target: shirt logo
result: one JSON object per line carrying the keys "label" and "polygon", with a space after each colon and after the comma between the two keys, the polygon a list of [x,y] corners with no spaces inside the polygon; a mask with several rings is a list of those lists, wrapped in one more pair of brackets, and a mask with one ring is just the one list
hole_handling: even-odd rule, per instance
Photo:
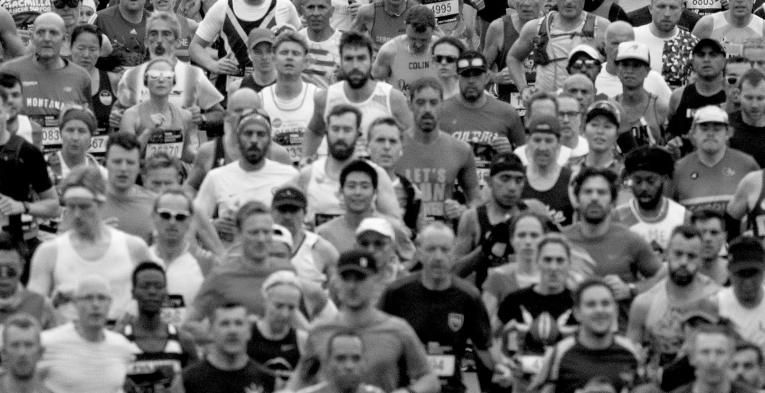
{"label": "shirt logo", "polygon": [[464,316],[463,314],[455,313],[450,313],[448,314],[447,323],[449,328],[454,332],[456,332],[460,330],[463,325],[464,320]]}

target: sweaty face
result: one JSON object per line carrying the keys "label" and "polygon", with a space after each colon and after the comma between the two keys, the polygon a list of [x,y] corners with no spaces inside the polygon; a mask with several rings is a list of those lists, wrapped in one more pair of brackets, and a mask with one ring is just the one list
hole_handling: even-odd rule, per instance
{"label": "sweaty face", "polygon": [[278,73],[282,75],[298,75],[305,69],[306,53],[302,46],[295,42],[282,42],[275,50],[275,64]]}
{"label": "sweaty face", "polygon": [[674,29],[681,17],[683,8],[683,4],[682,0],[654,0],[650,6],[650,10],[652,17],[652,22],[657,29],[662,32],[670,32]]}
{"label": "sweaty face", "polygon": [[586,329],[587,332],[593,335],[603,337],[610,333],[617,312],[616,303],[612,294],[609,289],[601,285],[597,285],[588,288],[581,294],[581,298],[579,302],[574,308],[575,317],[579,321],[581,329]]}
{"label": "sweaty face", "polygon": [[701,245],[702,241],[699,237],[687,238],[681,234],[676,234],[670,241],[667,250],[667,256],[669,276],[672,282],[677,285],[683,287],[690,285],[693,281],[701,265]]}
{"label": "sweaty face", "polygon": [[745,80],[741,85],[741,93],[740,97],[742,114],[750,120],[755,122],[761,119],[765,114],[765,81],[760,81],[758,84],[754,85]]}
{"label": "sweaty face", "polygon": [[631,175],[631,185],[633,193],[640,207],[647,209],[652,209],[659,205],[662,197],[664,178],[656,173],[642,170],[636,171]]}
{"label": "sweaty face", "polygon": [[214,319],[211,324],[211,332],[213,340],[213,344],[217,350],[229,356],[238,355],[246,352],[246,346],[251,336],[251,326],[247,316],[247,310],[243,307],[235,307],[231,308],[222,308],[215,311]]}
{"label": "sweaty face", "polygon": [[75,307],[77,311],[79,322],[83,327],[94,328],[103,328],[107,321],[107,314],[111,304],[111,296],[104,285],[96,284],[91,284],[83,286],[77,295],[75,301]]}
{"label": "sweaty face", "polygon": [[713,219],[695,221],[697,222],[693,225],[702,233],[702,246],[701,255],[704,260],[713,260],[717,258],[723,245],[725,244],[726,237],[726,233],[723,229],[723,224],[718,218],[712,218]]}
{"label": "sweaty face", "polygon": [[341,48],[341,68],[346,80],[351,88],[357,89],[365,85],[370,77],[372,63],[370,51],[365,47],[346,46]]}
{"label": "sweaty face", "polygon": [[380,124],[369,130],[369,136],[368,151],[373,162],[381,167],[386,169],[394,167],[402,154],[402,134],[398,127],[386,124]]}
{"label": "sweaty face", "polygon": [[166,56],[172,57],[178,44],[178,38],[175,33],[171,28],[169,22],[159,20],[151,22],[151,25],[147,26],[146,39],[146,45],[152,58]]}
{"label": "sweaty face", "polygon": [[589,80],[586,81],[581,79],[578,79],[574,81],[570,81],[564,88],[567,93],[575,97],[579,101],[581,108],[588,108],[592,103],[594,99],[595,94],[594,87],[593,83]]}
{"label": "sweaty face", "polygon": [[237,134],[241,156],[249,163],[255,165],[261,163],[266,157],[271,140],[271,130],[267,125],[259,121],[250,121],[240,128]]}
{"label": "sweaty face", "polygon": [[369,211],[372,207],[374,196],[376,191],[369,175],[363,172],[351,172],[347,177],[341,189],[344,205],[349,212],[360,213]]}
{"label": "sweaty face", "polygon": [[647,76],[650,69],[648,64],[638,60],[631,59],[628,59],[617,62],[617,74],[623,86],[630,88],[638,88],[643,86],[644,81]]}
{"label": "sweaty face", "polygon": [[537,259],[537,263],[540,273],[540,282],[545,286],[549,288],[560,290],[565,288],[567,278],[570,265],[570,259],[566,250],[561,244],[555,243],[548,243],[540,250]]}
{"label": "sweaty face", "polygon": [[729,128],[726,124],[720,123],[702,123],[694,125],[692,136],[695,145],[698,150],[711,154],[717,153],[725,147],[730,136]]}
{"label": "sweaty face", "polygon": [[321,31],[328,26],[334,9],[328,0],[309,0],[304,2],[303,3],[303,15],[306,21],[306,27],[311,30],[317,32]]}
{"label": "sweaty face", "polygon": [[180,185],[180,175],[174,167],[168,167],[164,168],[156,168],[146,172],[143,178],[144,187],[157,194],[171,187]]}
{"label": "sweaty face", "polygon": [[336,116],[331,116],[328,120],[327,133],[326,135],[329,155],[340,161],[344,161],[353,156],[355,150],[356,142],[359,136],[359,132],[357,120],[355,113],[344,113]]}
{"label": "sweaty face", "polygon": [[488,76],[486,72],[478,70],[468,70],[463,72],[459,75],[459,79],[460,92],[463,98],[469,102],[474,102],[480,99],[483,95],[484,90],[488,81]]}
{"label": "sweaty face", "polygon": [[448,230],[432,230],[424,234],[420,240],[420,256],[423,267],[423,275],[435,280],[445,280],[452,274],[455,263],[455,257],[453,253],[454,245],[454,236]]}
{"label": "sweaty face", "polygon": [[161,311],[162,305],[167,296],[166,280],[165,275],[161,271],[154,269],[141,270],[136,277],[136,281],[133,290],[133,296],[138,305],[138,309],[142,312],[155,315]]}
{"label": "sweaty face", "polygon": [[611,212],[612,204],[612,197],[608,181],[602,177],[599,176],[586,179],[582,184],[577,197],[579,204],[580,213],[583,219],[589,223],[596,224],[603,222]]}
{"label": "sweaty face", "polygon": [[89,148],[91,140],[91,132],[87,125],[82,120],[70,120],[61,128],[62,150],[74,156],[84,156]]}
{"label": "sweaty face", "polygon": [[711,48],[705,47],[707,48],[701,48],[700,53],[693,55],[692,60],[693,69],[694,69],[700,78],[707,80],[712,80],[718,77],[724,69],[725,61],[724,55],[715,51]]}
{"label": "sweaty face", "polygon": [[418,129],[424,132],[431,132],[437,129],[440,112],[442,104],[442,99],[440,93],[436,89],[429,87],[425,87],[414,93],[410,106],[415,119],[415,123]]}
{"label": "sweaty face", "polygon": [[518,220],[511,235],[511,243],[514,252],[519,259],[527,261],[532,261],[536,260],[538,244],[544,234],[544,229],[539,219],[533,216],[528,216]]}
{"label": "sweaty face", "polygon": [[557,114],[561,130],[561,138],[573,139],[579,136],[581,129],[581,124],[582,118],[579,101],[575,99],[567,97],[560,97],[558,104],[558,112]]}

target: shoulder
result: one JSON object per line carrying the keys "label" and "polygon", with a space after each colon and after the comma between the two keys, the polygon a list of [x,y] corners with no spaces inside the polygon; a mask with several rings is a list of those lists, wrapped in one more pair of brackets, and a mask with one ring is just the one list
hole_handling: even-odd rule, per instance
{"label": "shoulder", "polygon": [[12,72],[17,71],[19,72],[23,70],[29,70],[29,67],[32,62],[32,55],[27,55],[4,62],[0,68],[4,71],[8,72],[8,71]]}
{"label": "shoulder", "polygon": [[457,277],[453,277],[453,287],[464,294],[471,299],[480,301],[481,295],[480,291],[472,284],[468,281],[464,279]]}
{"label": "shoulder", "polygon": [[390,295],[394,295],[400,292],[404,292],[409,290],[418,284],[421,277],[419,273],[415,273],[396,280],[390,284],[384,292]]}
{"label": "shoulder", "polygon": [[630,353],[635,359],[636,362],[640,359],[640,355],[638,350],[635,344],[629,339],[625,337],[617,334],[614,338],[614,343],[617,347]]}

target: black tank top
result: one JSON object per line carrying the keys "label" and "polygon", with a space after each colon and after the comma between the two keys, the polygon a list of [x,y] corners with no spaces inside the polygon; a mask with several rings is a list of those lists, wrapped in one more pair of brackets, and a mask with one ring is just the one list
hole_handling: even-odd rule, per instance
{"label": "black tank top", "polygon": [[685,136],[690,129],[693,117],[696,109],[709,105],[723,105],[726,101],[726,95],[724,89],[711,96],[704,96],[699,94],[694,83],[686,86],[683,92],[678,106],[673,116],[669,119],[669,123],[667,129],[670,134],[670,138],[677,136]]}
{"label": "black tank top", "polygon": [[109,76],[107,72],[99,69],[99,81],[98,92],[92,96],[93,109],[97,120],[98,128],[97,134],[106,133],[109,127],[109,117],[113,105],[116,99],[110,81]]}
{"label": "black tank top", "polygon": [[129,368],[127,374],[128,392],[135,393],[153,393],[158,386],[169,388],[177,374],[188,364],[188,354],[184,353],[177,327],[167,324],[167,340],[164,350],[160,352],[145,352],[137,345],[133,326],[129,324],[123,328],[122,333],[133,346],[136,352],[134,361]]}
{"label": "black tank top", "polygon": [[571,224],[573,215],[573,207],[570,200],[568,190],[572,173],[570,169],[562,167],[557,180],[553,187],[545,191],[539,191],[531,187],[528,181],[526,183],[522,192],[522,199],[536,199],[548,207],[553,221],[561,226],[565,226]]}
{"label": "black tank top", "polygon": [[754,206],[751,211],[747,214],[747,218],[750,228],[753,231],[754,235],[760,238],[765,238],[765,172],[764,170],[762,175],[763,181],[759,195]]}
{"label": "black tank top", "polygon": [[224,136],[222,135],[217,137],[215,143],[215,148],[213,160],[211,167],[213,169],[222,166],[226,164],[225,159],[225,149],[223,141]]}
{"label": "black tank top", "polygon": [[289,378],[292,372],[295,368],[300,358],[300,354],[297,339],[297,335],[295,329],[291,329],[285,337],[280,340],[275,341],[265,338],[258,329],[257,324],[253,324],[251,337],[248,343],[247,350],[248,356],[254,361],[266,367],[270,370],[278,377],[285,380]]}

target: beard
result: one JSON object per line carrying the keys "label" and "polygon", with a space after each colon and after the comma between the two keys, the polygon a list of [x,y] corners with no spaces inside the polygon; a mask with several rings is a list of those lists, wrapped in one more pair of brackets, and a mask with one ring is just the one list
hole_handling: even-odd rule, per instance
{"label": "beard", "polygon": [[355,148],[355,141],[349,145],[342,141],[337,141],[331,144],[328,144],[328,149],[330,156],[340,161],[344,161],[350,158],[354,154]]}
{"label": "beard", "polygon": [[592,224],[599,224],[603,222],[608,216],[609,212],[604,208],[599,205],[594,203],[589,203],[591,204],[587,205],[582,213],[582,217],[587,223]]}
{"label": "beard", "polygon": [[240,152],[242,157],[249,163],[254,165],[259,163],[266,158],[267,145],[264,149],[262,149],[256,145],[252,145],[252,146],[246,149],[241,149]]}
{"label": "beard", "polygon": [[361,71],[357,70],[352,70],[346,74],[344,79],[346,80],[350,87],[354,89],[358,89],[364,86],[370,78],[369,72],[365,73]]}
{"label": "beard", "polygon": [[437,128],[437,122],[435,116],[429,113],[426,113],[419,117],[417,125],[420,130],[424,132],[431,132]]}
{"label": "beard", "polygon": [[684,287],[689,285],[694,281],[695,275],[683,267],[679,269],[672,270],[669,272],[669,276],[672,282],[679,286]]}
{"label": "beard", "polygon": [[642,202],[640,197],[647,196],[651,196],[646,193],[642,193],[636,196],[636,200],[639,207],[646,210],[650,210],[655,208],[661,203],[663,194],[663,184],[656,192],[656,194],[652,196],[647,202]]}

